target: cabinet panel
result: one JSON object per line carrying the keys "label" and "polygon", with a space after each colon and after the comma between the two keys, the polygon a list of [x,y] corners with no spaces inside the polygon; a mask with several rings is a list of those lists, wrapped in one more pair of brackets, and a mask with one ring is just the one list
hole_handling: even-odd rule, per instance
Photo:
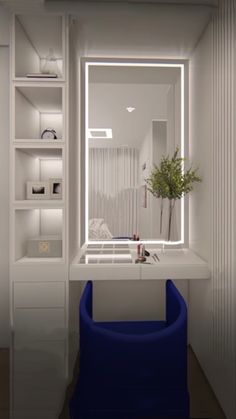
{"label": "cabinet panel", "polygon": [[34,308],[39,307],[43,308],[58,307],[65,307],[65,283],[61,282],[57,283],[27,283],[14,283],[14,308]]}
{"label": "cabinet panel", "polygon": [[38,263],[31,262],[24,264],[18,264],[11,266],[10,272],[13,282],[33,282],[31,283],[40,282],[46,283],[53,282],[64,282],[67,280],[68,274],[66,265],[58,263],[54,264],[46,263]]}
{"label": "cabinet panel", "polygon": [[[12,338],[11,353],[11,419],[57,419],[63,404],[67,382],[67,283],[68,277],[67,252],[67,207],[65,187],[67,183],[67,153],[69,133],[67,121],[67,107],[66,54],[67,42],[66,19],[63,14],[27,14],[15,15],[12,21],[11,54],[11,94],[10,165],[12,176],[10,180],[10,263],[11,317]],[[55,133],[48,131],[42,135],[47,128],[55,130]]]}
{"label": "cabinet panel", "polygon": [[42,339],[45,340],[64,339],[65,335],[65,310],[60,308],[50,309],[39,309],[15,309],[13,316],[13,325],[15,336],[15,343],[17,344],[18,341],[23,342],[27,340],[38,340]]}
{"label": "cabinet panel", "polygon": [[14,407],[17,411],[17,409],[33,408],[37,409],[43,406],[45,410],[46,409],[57,409],[63,399],[63,395],[65,388],[65,379],[60,380],[53,378],[50,381],[47,377],[46,381],[44,375],[37,374],[37,378],[33,375],[29,376],[21,374],[23,375],[14,375],[14,398]]}
{"label": "cabinet panel", "polygon": [[13,370],[14,374],[44,374],[45,377],[52,376],[56,379],[65,376],[65,367],[66,345],[65,341],[57,341],[28,341],[18,344],[14,350],[13,357]]}

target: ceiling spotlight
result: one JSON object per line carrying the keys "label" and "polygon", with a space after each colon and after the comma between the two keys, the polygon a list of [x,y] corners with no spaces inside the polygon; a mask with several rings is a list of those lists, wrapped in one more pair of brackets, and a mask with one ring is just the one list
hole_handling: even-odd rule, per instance
{"label": "ceiling spotlight", "polygon": [[133,107],[126,107],[126,110],[130,113],[132,112],[137,108]]}

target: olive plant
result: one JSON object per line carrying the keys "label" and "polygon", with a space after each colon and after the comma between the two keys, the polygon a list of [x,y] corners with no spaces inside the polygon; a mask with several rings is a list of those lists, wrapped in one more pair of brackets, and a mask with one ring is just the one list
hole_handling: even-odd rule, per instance
{"label": "olive plant", "polygon": [[198,168],[194,169],[190,168],[184,172],[183,167],[184,162],[186,159],[182,157],[178,157],[179,148],[177,147],[172,157],[167,156],[163,156],[159,166],[154,165],[153,169],[151,172],[150,177],[145,180],[147,184],[147,188],[155,198],[161,198],[160,227],[160,235],[162,231],[163,203],[163,199],[167,198],[169,201],[169,212],[168,235],[168,240],[170,240],[171,227],[172,215],[176,200],[179,199],[188,193],[193,190],[193,186],[194,182],[201,182],[201,178],[197,174]]}

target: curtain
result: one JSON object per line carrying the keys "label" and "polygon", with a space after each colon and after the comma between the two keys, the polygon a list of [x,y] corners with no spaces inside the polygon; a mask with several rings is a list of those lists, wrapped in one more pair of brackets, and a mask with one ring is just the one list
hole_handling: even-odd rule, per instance
{"label": "curtain", "polygon": [[113,236],[130,236],[137,234],[138,218],[138,191],[139,159],[139,150],[132,148],[89,148],[89,218],[104,218]]}

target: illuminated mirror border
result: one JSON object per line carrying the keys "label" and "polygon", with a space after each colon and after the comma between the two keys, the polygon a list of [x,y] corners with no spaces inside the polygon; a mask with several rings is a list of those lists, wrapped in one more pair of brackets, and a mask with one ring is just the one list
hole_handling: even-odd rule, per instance
{"label": "illuminated mirror border", "polygon": [[[85,84],[84,88],[85,100],[84,118],[85,152],[85,206],[84,210],[85,226],[85,244],[121,243],[127,243],[127,241],[117,240],[109,240],[103,241],[89,240],[88,234],[89,228],[88,230],[89,198],[89,122],[89,69],[93,66],[115,66],[138,67],[142,67],[171,68],[175,67],[180,69],[181,79],[181,122],[180,126],[181,132],[181,157],[184,157],[185,151],[185,70],[186,64],[184,60],[174,60],[174,62],[170,60],[127,60],[103,59],[90,59],[86,58],[84,61],[84,78]],[[181,239],[178,241],[154,240],[139,240],[143,243],[173,245],[183,245],[185,241],[185,211],[184,196],[181,200]]]}

